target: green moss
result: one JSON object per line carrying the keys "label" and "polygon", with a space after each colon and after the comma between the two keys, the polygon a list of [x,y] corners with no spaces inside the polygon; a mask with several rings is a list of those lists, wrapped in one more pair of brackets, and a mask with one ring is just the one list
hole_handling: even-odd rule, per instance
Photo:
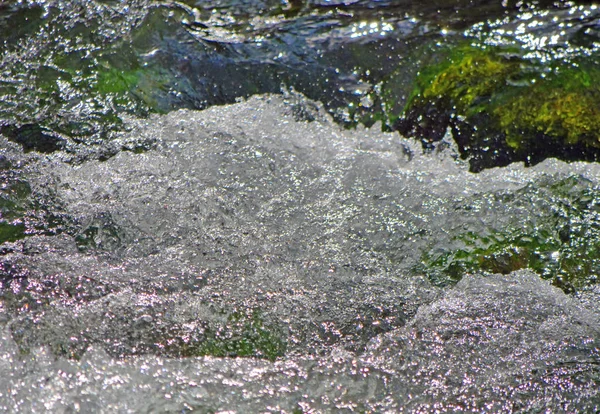
{"label": "green moss", "polygon": [[422,105],[427,102],[437,102],[440,109],[452,110],[463,115],[485,109],[485,102],[489,100],[496,91],[504,89],[512,78],[520,76],[520,62],[503,56],[498,49],[492,48],[485,49],[468,46],[458,46],[444,52],[447,56],[441,62],[421,69],[415,81],[415,86],[410,95],[405,107],[405,111]]}
{"label": "green moss", "polygon": [[519,269],[531,269],[568,293],[584,285],[597,282],[597,273],[600,262],[600,239],[588,241],[583,238],[574,238],[565,242],[561,241],[559,235],[544,232],[520,235],[496,231],[490,236],[482,236],[471,234],[461,234],[455,240],[465,239],[483,246],[473,248],[474,243],[465,243],[465,247],[435,255],[428,253],[423,256],[423,264],[430,279],[437,285],[451,284],[461,279],[465,273],[497,273],[506,274]]}
{"label": "green moss", "polygon": [[251,311],[247,313],[235,312],[230,315],[224,325],[216,327],[207,327],[203,338],[196,341],[183,342],[179,341],[166,341],[171,344],[166,349],[168,354],[183,357],[205,356],[228,357],[255,357],[273,360],[284,355],[287,346],[282,334],[279,330],[272,326],[268,326],[263,319],[260,311]]}
{"label": "green moss", "polygon": [[590,186],[580,177],[570,177],[542,188],[542,194],[550,200],[551,210],[538,211],[540,218],[534,222],[529,221],[517,228],[497,230],[492,228],[486,233],[465,232],[453,237],[452,241],[454,248],[441,248],[434,246],[422,255],[421,265],[415,270],[427,274],[432,282],[442,286],[455,283],[468,273],[497,273],[506,274],[519,269],[530,269],[567,292],[571,292],[585,285],[598,283],[600,275],[600,217],[598,205],[600,198],[600,190]]}
{"label": "green moss", "polygon": [[27,229],[22,219],[26,214],[30,201],[31,189],[28,183],[25,181],[8,176],[10,177],[2,177],[4,181],[4,186],[0,190],[0,244],[6,242],[13,242],[25,238]]}
{"label": "green moss", "polygon": [[[18,41],[29,44],[28,53],[20,52],[21,47],[11,43],[14,33],[7,38],[4,74],[5,82],[0,82],[0,116],[5,124],[19,128],[25,125],[34,125],[63,138],[73,138],[76,142],[95,143],[122,129],[122,118],[125,114],[143,117],[152,112],[163,112],[179,105],[179,101],[172,99],[169,90],[182,82],[173,75],[173,68],[146,61],[142,54],[157,48],[163,42],[155,37],[160,30],[171,30],[170,34],[175,35],[180,29],[178,18],[170,16],[170,6],[153,8],[148,12],[133,10],[125,15],[112,7],[99,7],[83,17],[79,15],[86,8],[66,11],[73,14],[73,24],[65,25],[64,11],[57,5],[45,9],[42,20],[37,12],[24,14],[15,9],[15,21],[33,18],[26,26],[34,28],[33,32],[20,32]],[[143,29],[137,23],[132,26],[123,20],[139,12],[139,16],[154,16]],[[134,44],[139,37],[147,47],[137,48]],[[107,35],[106,28],[119,28],[115,34]],[[49,37],[43,33],[53,33]]]}
{"label": "green moss", "polygon": [[484,110],[485,106],[481,101],[490,97],[495,91],[506,87],[509,78],[519,73],[519,63],[501,57],[493,51],[471,48],[459,48],[454,54],[449,61],[439,67],[440,72],[430,80],[426,74],[425,79],[421,79],[422,92],[420,96],[425,100],[438,100],[447,101],[459,113],[468,114],[474,111]]}
{"label": "green moss", "polygon": [[140,70],[124,71],[114,68],[108,68],[107,70],[98,72],[97,78],[97,82],[94,89],[98,92],[103,94],[110,93],[124,93],[129,91],[138,84],[140,77]]}
{"label": "green moss", "polygon": [[[479,48],[468,45],[446,49],[446,58],[439,63],[425,68],[417,75],[415,86],[400,118],[398,129],[405,134],[428,140],[438,140],[450,125],[461,148],[464,152],[479,153],[480,157],[493,157],[492,153],[501,153],[514,160],[525,160],[532,156],[542,159],[546,156],[568,157],[578,153],[575,149],[584,149],[580,153],[590,154],[600,147],[600,72],[594,56],[582,58],[577,62],[564,62],[544,63],[531,61],[518,56],[519,51],[496,48]],[[495,151],[483,153],[491,148]]]}
{"label": "green moss", "polygon": [[31,189],[28,183],[22,180],[9,177],[3,177],[4,185],[0,190],[0,218],[12,220],[21,217],[25,211],[28,205],[31,193]]}
{"label": "green moss", "polygon": [[522,234],[506,232],[493,231],[488,235],[479,235],[471,232],[460,234],[453,239],[462,242],[463,248],[434,255],[430,253],[424,255],[423,261],[427,268],[434,269],[430,274],[437,284],[445,284],[460,280],[465,273],[485,272],[507,274],[513,271],[525,268],[530,268],[543,274],[547,257],[560,248],[560,243],[553,239],[552,235],[544,231],[538,233]]}
{"label": "green moss", "polygon": [[22,239],[26,237],[25,231],[26,229],[24,223],[14,223],[0,222],[0,243],[9,242],[13,242]]}
{"label": "green moss", "polygon": [[585,69],[573,67],[556,68],[549,78],[541,80],[518,95],[512,96],[493,108],[493,112],[506,136],[508,145],[516,149],[533,145],[531,141],[542,135],[565,145],[571,145],[580,143],[600,149],[600,78],[599,73],[589,72]]}

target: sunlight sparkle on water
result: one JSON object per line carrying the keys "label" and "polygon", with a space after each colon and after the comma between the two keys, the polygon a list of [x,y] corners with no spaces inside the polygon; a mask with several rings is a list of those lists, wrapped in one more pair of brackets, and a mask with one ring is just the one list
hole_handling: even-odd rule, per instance
{"label": "sunlight sparkle on water", "polygon": [[350,37],[355,38],[379,34],[380,36],[384,36],[394,30],[394,26],[389,23],[381,21],[377,22],[370,22],[362,21],[354,24],[351,28],[351,33]]}

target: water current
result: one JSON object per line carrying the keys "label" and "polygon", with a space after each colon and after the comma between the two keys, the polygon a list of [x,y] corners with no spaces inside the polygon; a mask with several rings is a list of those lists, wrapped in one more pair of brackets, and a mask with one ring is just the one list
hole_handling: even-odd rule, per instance
{"label": "water current", "polygon": [[439,43],[482,38],[489,44],[509,41],[532,59],[566,60],[597,51],[597,6],[584,2],[523,4],[457,1],[442,7],[434,2],[242,2],[233,0],[177,3],[63,1],[0,4],[0,31],[5,39],[1,58],[0,211],[0,408],[9,412],[198,412],[202,413],[447,412],[599,412],[600,401],[600,163],[546,159],[530,167],[518,162],[473,172],[473,165],[448,131],[434,146],[403,137],[375,115],[357,119],[378,105],[378,85],[394,73],[400,107],[420,67]]}

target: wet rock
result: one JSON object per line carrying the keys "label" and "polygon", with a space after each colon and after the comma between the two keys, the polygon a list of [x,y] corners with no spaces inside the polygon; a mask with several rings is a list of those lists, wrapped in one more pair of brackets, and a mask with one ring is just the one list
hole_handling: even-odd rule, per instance
{"label": "wet rock", "polygon": [[464,158],[470,157],[471,170],[476,171],[494,166],[503,166],[515,161],[523,161],[534,164],[548,157],[555,157],[566,160],[594,160],[598,157],[600,121],[600,91],[597,86],[600,75],[595,68],[596,56],[576,58],[577,63],[541,63],[507,54],[510,49],[479,48],[459,46],[449,48],[446,60],[421,72],[416,81],[417,85],[402,115],[395,121],[394,128],[408,136],[413,136],[428,142],[439,141],[450,128]]}
{"label": "wet rock", "polygon": [[26,152],[31,151],[35,151],[43,153],[51,153],[65,148],[65,140],[59,137],[48,130],[36,124],[27,124],[19,127],[17,127],[10,125],[3,126],[0,128],[0,132],[10,139],[12,141],[21,145]]}

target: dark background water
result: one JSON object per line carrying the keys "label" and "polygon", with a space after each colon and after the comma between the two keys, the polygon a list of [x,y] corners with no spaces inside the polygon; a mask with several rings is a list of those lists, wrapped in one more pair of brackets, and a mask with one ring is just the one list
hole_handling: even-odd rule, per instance
{"label": "dark background water", "polygon": [[[4,2],[0,7],[0,37],[4,40],[0,64],[0,120],[4,134],[31,149],[47,152],[67,147],[77,159],[91,150],[80,148],[102,142],[120,129],[124,115],[146,116],[153,112],[166,112],[179,108],[200,109],[261,93],[279,93],[292,88],[325,105],[337,121],[348,126],[382,120],[384,129],[394,127],[389,120],[401,114],[420,72],[443,59],[446,48],[470,39],[474,44],[517,48],[519,55],[531,54],[543,67],[595,52],[598,42],[598,12],[593,2],[533,1],[463,1],[444,2],[380,1],[265,1],[135,2],[89,1]],[[558,36],[556,41],[540,45],[540,39]],[[496,163],[511,162],[505,156]],[[515,30],[521,23],[526,29]]]}

